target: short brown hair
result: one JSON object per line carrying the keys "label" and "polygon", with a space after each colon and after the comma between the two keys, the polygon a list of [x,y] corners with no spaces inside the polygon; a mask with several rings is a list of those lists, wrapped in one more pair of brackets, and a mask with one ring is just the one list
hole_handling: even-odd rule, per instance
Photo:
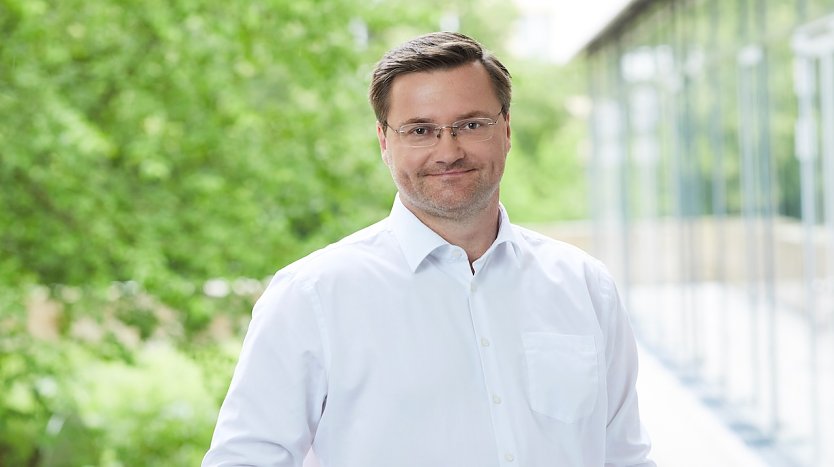
{"label": "short brown hair", "polygon": [[385,124],[390,106],[390,91],[394,80],[397,76],[408,73],[448,69],[474,62],[480,62],[486,69],[489,75],[496,95],[502,106],[502,111],[505,115],[509,110],[511,98],[511,77],[509,71],[494,55],[473,39],[463,34],[451,32],[434,32],[417,37],[387,52],[377,64],[373,72],[369,93],[369,98],[378,122]]}

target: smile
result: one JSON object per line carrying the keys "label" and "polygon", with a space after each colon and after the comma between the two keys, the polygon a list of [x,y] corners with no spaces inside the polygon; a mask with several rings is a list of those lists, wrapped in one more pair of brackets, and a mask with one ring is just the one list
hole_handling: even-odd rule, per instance
{"label": "smile", "polygon": [[454,170],[443,172],[426,174],[426,176],[435,177],[449,177],[460,176],[468,173],[475,170],[473,169],[461,169],[459,170]]}

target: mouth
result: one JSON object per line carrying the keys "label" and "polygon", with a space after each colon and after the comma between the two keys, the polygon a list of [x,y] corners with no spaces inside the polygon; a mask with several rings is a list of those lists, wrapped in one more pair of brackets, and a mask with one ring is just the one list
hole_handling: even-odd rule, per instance
{"label": "mouth", "polygon": [[456,169],[454,170],[450,170],[442,172],[430,173],[426,174],[426,176],[431,177],[452,177],[461,176],[466,174],[475,170],[476,169]]}

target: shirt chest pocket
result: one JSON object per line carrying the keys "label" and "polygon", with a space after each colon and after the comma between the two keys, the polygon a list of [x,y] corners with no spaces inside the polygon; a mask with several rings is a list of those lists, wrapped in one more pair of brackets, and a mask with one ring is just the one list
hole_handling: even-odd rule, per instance
{"label": "shirt chest pocket", "polygon": [[568,335],[540,332],[530,332],[522,335],[527,366],[528,384],[528,395],[532,410],[567,423],[573,422],[591,414],[596,404],[599,379],[596,346],[592,335]]}

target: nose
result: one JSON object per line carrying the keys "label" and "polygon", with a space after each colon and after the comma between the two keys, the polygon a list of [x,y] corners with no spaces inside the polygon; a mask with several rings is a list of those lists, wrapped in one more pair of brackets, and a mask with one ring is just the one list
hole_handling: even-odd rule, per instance
{"label": "nose", "polygon": [[[433,147],[434,151],[434,162],[441,163],[450,164],[466,156],[458,140],[456,128],[449,126],[437,128],[436,132],[439,142]],[[446,138],[442,138],[443,131],[448,128],[450,137]]]}

